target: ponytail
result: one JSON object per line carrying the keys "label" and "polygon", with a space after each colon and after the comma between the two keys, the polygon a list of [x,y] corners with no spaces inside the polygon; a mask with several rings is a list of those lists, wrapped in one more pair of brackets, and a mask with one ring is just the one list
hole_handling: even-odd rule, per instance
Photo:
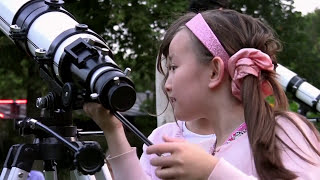
{"label": "ponytail", "polygon": [[[287,99],[284,92],[275,78],[275,72],[262,72],[261,80],[254,76],[246,76],[243,80],[242,89],[250,89],[253,91],[242,91],[242,100],[244,108],[245,120],[247,127],[248,136],[257,172],[260,179],[293,179],[298,178],[296,174],[285,167],[282,161],[279,146],[278,144],[282,144],[299,157],[310,164],[314,164],[313,162],[300,155],[278,136],[275,130],[277,128],[283,129],[276,121],[276,116],[284,116],[300,131],[312,149],[320,156],[320,152],[314,146],[310,141],[307,135],[303,131],[301,127],[290,117],[286,111],[288,107]],[[268,81],[273,88],[275,103],[273,108],[266,100],[259,86],[260,81]],[[319,141],[320,139],[318,131],[315,128],[305,117],[300,116],[300,119],[312,130]],[[293,141],[287,133],[288,137]]]}
{"label": "ponytail", "polygon": [[[250,75],[243,78],[243,84],[242,89],[250,89],[250,91],[242,90],[242,100],[244,108],[245,121],[247,125],[247,129],[249,141],[254,159],[256,169],[260,179],[293,179],[297,177],[294,173],[285,168],[281,159],[280,152],[276,144],[276,136],[275,129],[277,124],[275,118],[275,113],[270,105],[266,101],[259,85],[260,83],[259,79],[254,76]],[[275,100],[276,104],[275,106],[279,106],[278,101],[284,96],[280,96]],[[287,106],[287,102],[281,105],[283,109]],[[271,85],[275,83],[269,81]]]}

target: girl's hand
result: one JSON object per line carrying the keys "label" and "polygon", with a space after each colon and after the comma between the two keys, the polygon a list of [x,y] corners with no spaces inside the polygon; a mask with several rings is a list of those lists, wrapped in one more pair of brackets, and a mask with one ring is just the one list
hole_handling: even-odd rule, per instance
{"label": "girl's hand", "polygon": [[106,109],[100,104],[96,103],[90,103],[92,102],[84,104],[83,109],[86,114],[93,119],[98,126],[103,130],[105,134],[107,133],[111,133],[120,128],[122,128],[122,124],[116,117],[112,115],[110,111]]}
{"label": "girl's hand", "polygon": [[155,145],[148,147],[146,152],[149,154],[160,154],[169,153],[172,155],[166,155],[158,157],[153,158],[150,163],[154,166],[158,166],[155,173],[159,178],[164,179],[179,179],[188,180],[203,179],[207,179],[210,175],[218,161],[218,159],[205,151],[198,146],[184,141],[180,139],[166,137],[162,137],[166,143]]}
{"label": "girl's hand", "polygon": [[93,119],[96,123],[104,132],[108,145],[108,154],[112,157],[128,152],[132,149],[129,143],[126,138],[122,124],[116,117],[112,115],[110,111],[104,108],[101,104],[95,103],[86,103],[83,107],[83,109],[87,115]]}

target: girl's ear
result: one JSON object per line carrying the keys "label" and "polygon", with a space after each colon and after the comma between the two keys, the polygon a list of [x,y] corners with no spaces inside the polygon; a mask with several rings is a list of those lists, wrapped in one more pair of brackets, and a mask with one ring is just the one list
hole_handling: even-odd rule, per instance
{"label": "girl's ear", "polygon": [[209,88],[213,88],[217,86],[222,82],[224,74],[225,68],[223,60],[219,57],[214,57],[211,61],[209,65],[211,69],[211,75],[209,84]]}

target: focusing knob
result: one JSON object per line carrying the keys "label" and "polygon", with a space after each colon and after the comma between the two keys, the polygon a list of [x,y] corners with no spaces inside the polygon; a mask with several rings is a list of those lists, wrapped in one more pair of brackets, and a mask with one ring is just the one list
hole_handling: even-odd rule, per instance
{"label": "focusing knob", "polygon": [[73,155],[75,156],[74,160],[74,164],[78,171],[85,175],[89,174],[92,175],[101,170],[101,168],[104,164],[104,155],[100,148],[101,147],[97,144],[91,143],[87,143],[89,144],[85,144],[79,148],[77,152]]}

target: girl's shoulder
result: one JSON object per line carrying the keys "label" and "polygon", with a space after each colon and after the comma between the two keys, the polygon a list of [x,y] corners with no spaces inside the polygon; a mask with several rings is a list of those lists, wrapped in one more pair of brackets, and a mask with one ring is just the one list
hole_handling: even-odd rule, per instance
{"label": "girl's shoulder", "polygon": [[275,132],[277,136],[280,140],[279,146],[281,150],[287,151],[289,147],[289,149],[293,149],[297,153],[307,159],[314,156],[317,157],[312,147],[318,150],[320,149],[319,132],[315,129],[311,122],[310,122],[302,116],[292,112],[288,112],[284,114],[277,116],[276,119],[278,126],[276,126]]}
{"label": "girl's shoulder", "polygon": [[300,115],[290,112],[276,117],[277,124],[276,129],[277,142],[277,147],[280,151],[282,161],[285,167],[296,174],[300,179],[319,179],[320,173],[320,159],[319,152],[320,148],[319,133],[309,121]]}
{"label": "girl's shoulder", "polygon": [[292,112],[286,112],[281,115],[276,116],[276,123],[278,124],[278,128],[276,128],[276,132],[280,130],[279,129],[280,127],[281,131],[284,131],[292,135],[297,135],[305,133],[307,136],[311,134],[319,134],[316,132],[314,132],[314,125],[310,122],[304,117],[296,113]]}

